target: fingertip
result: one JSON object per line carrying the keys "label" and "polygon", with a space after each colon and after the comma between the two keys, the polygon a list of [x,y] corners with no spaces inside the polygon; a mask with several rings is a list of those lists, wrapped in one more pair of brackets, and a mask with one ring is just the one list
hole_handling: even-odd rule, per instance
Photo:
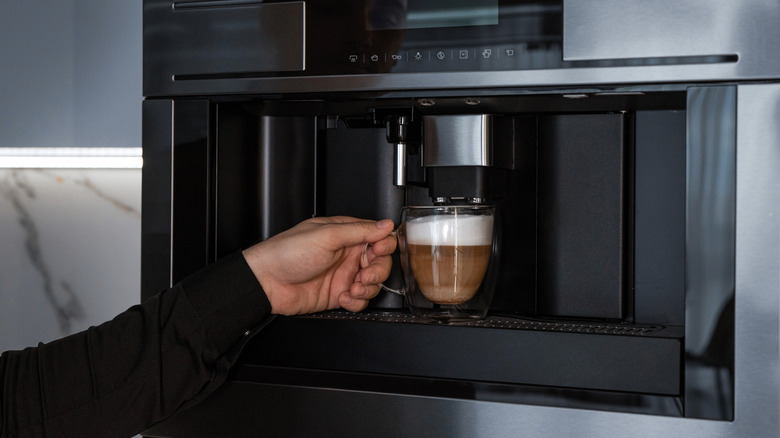
{"label": "fingertip", "polygon": [[383,248],[384,250],[383,255],[392,253],[396,250],[397,246],[397,240],[395,236],[393,234],[382,240],[383,244]]}
{"label": "fingertip", "polygon": [[346,308],[347,307],[353,303],[355,299],[354,298],[349,292],[344,292],[339,295],[339,303],[342,307]]}
{"label": "fingertip", "polygon": [[363,285],[372,285],[376,284],[380,282],[377,273],[372,270],[364,269],[360,274],[360,282]]}
{"label": "fingertip", "polygon": [[342,306],[345,310],[356,313],[361,311],[365,309],[368,305],[368,301],[366,300],[356,299],[351,301],[349,305]]}
{"label": "fingertip", "polygon": [[394,222],[390,219],[383,219],[376,222],[376,227],[381,229],[386,228],[394,228]]}
{"label": "fingertip", "polygon": [[349,294],[351,298],[362,298],[368,295],[368,289],[365,284],[361,283],[355,283],[351,288]]}

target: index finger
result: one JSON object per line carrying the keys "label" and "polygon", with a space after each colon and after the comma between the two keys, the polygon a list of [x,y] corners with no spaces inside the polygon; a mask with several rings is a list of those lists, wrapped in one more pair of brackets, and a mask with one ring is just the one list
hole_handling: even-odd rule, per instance
{"label": "index finger", "polygon": [[349,221],[341,217],[334,217],[332,222],[324,221],[322,224],[331,225],[329,238],[336,246],[345,247],[356,245],[363,243],[375,243],[389,236],[394,228],[394,224],[392,220],[386,219],[378,221],[360,220]]}

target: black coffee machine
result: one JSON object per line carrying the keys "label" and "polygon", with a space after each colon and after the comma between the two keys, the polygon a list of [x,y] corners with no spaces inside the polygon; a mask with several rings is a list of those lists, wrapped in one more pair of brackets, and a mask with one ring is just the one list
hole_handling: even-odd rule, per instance
{"label": "black coffee machine", "polygon": [[[176,102],[176,109],[201,106],[204,118],[215,117],[216,145],[205,146],[200,176],[190,160],[177,158],[196,147],[189,141],[175,148],[173,173],[184,182],[173,187],[174,231],[194,225],[188,209],[209,207],[213,212],[212,239],[203,241],[204,251],[182,251],[219,258],[313,216],[345,215],[399,220],[401,206],[443,203],[493,203],[499,206],[501,229],[499,277],[489,318],[466,325],[432,326],[410,316],[401,297],[387,293],[373,300],[368,311],[358,314],[341,311],[278,320],[252,340],[237,371],[267,384],[295,384],[303,379],[311,384],[385,391],[398,385],[411,394],[522,402],[544,397],[546,403],[681,415],[679,399],[684,389],[684,241],[656,237],[685,234],[685,93],[648,93],[640,97],[598,96],[585,101],[564,96],[442,96],[414,99],[346,99],[298,102],[269,100],[229,102],[201,101]],[[175,278],[196,269],[196,264],[178,256],[172,265]],[[398,263],[387,285],[401,287]],[[436,356],[437,347],[448,354],[445,360]],[[210,175],[217,181],[194,184]],[[653,176],[658,168],[666,169],[662,176]]]}
{"label": "black coffee machine", "polygon": [[[486,1],[449,15],[453,26],[435,20],[444,2],[331,2],[323,1],[233,2],[145,0],[145,100],[144,104],[143,293],[147,297],[212,262],[314,216],[344,215],[397,221],[403,205],[493,204],[498,206],[500,226],[500,265],[493,303],[485,320],[441,325],[414,318],[398,295],[383,293],[363,312],[330,311],[307,316],[279,318],[252,339],[225,385],[203,403],[146,432],[148,436],[204,436],[305,435],[315,429],[334,434],[470,436],[489,430],[501,435],[531,425],[536,437],[571,427],[581,436],[601,436],[627,422],[643,425],[625,431],[666,430],[693,434],[750,427],[737,418],[735,298],[738,88],[730,81],[704,83],[684,75],[691,66],[715,70],[738,61],[729,53],[602,59],[564,59],[565,48],[580,55],[577,43],[588,36],[571,13],[593,10],[558,1]],[[395,7],[408,12],[405,21],[375,19]],[[400,270],[396,262],[387,286],[401,287]]]}

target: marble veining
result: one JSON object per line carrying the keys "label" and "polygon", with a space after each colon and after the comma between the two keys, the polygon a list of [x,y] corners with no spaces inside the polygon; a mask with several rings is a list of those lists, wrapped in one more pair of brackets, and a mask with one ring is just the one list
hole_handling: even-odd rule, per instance
{"label": "marble veining", "polygon": [[70,334],[109,319],[140,299],[140,170],[68,169],[0,169],[0,321],[0,350],[17,349]]}
{"label": "marble veining", "polygon": [[38,231],[35,221],[23,201],[24,199],[35,200],[35,189],[26,179],[21,171],[13,170],[7,174],[0,183],[3,197],[10,201],[18,217],[18,221],[25,236],[25,249],[30,261],[43,280],[43,291],[56,316],[61,331],[64,335],[70,332],[71,320],[78,320],[83,318],[83,308],[68,281],[61,281],[58,292],[53,285],[52,275],[43,254]]}
{"label": "marble veining", "polygon": [[87,176],[82,179],[74,180],[74,183],[85,188],[94,193],[97,197],[106,201],[121,211],[125,212],[134,216],[140,220],[141,216],[140,210],[124,202],[105,193],[91,181]]}

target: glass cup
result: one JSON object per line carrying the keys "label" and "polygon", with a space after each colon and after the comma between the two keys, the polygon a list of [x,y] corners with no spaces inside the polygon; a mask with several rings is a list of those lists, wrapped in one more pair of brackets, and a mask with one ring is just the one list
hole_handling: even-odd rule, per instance
{"label": "glass cup", "polygon": [[496,281],[497,255],[497,242],[495,206],[464,205],[460,206],[436,206],[406,207],[402,209],[401,223],[397,231],[400,253],[400,259],[404,282],[404,289],[400,291],[385,289],[404,295],[406,303],[414,315],[439,322],[448,322],[481,319],[485,317],[490,306]]}

